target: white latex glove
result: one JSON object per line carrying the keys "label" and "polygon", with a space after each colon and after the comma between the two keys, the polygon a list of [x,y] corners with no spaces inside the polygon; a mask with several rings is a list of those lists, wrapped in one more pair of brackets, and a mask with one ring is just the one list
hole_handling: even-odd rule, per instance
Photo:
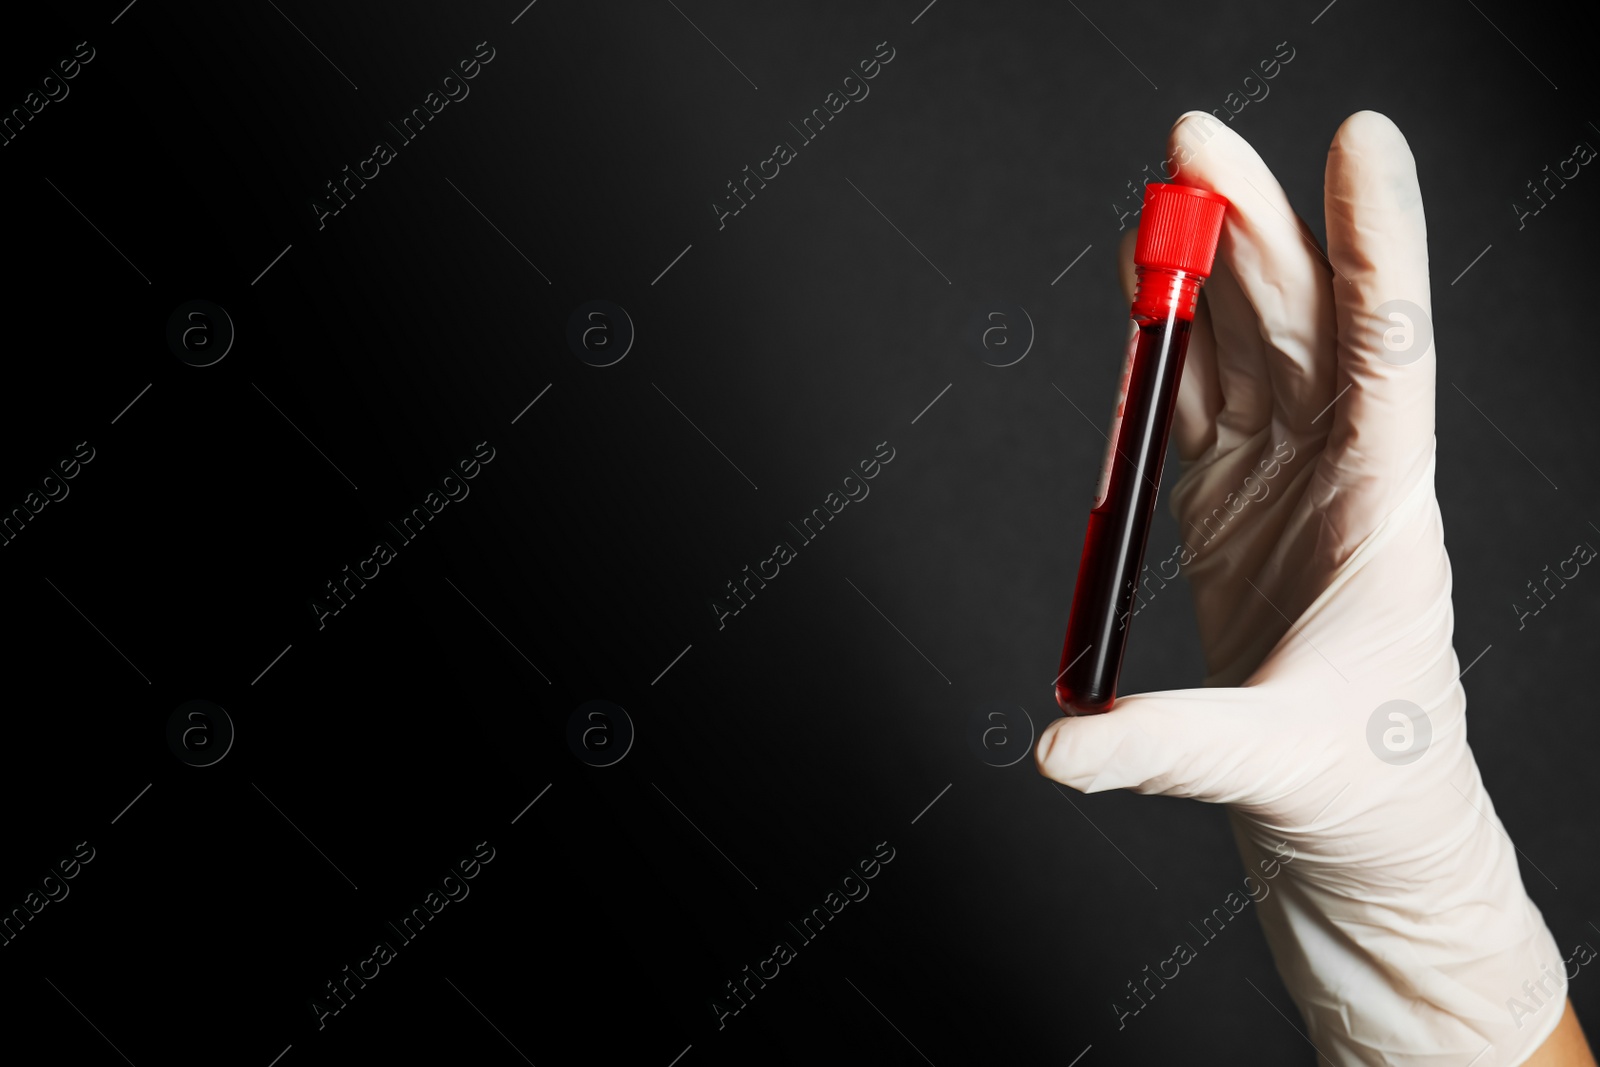
{"label": "white latex glove", "polygon": [[[1184,470],[1173,491],[1173,509],[1197,557],[1184,568],[1192,586],[1212,688],[1121,697],[1109,714],[1057,720],[1042,735],[1036,753],[1043,774],[1085,792],[1116,788],[1227,804],[1244,864],[1253,871],[1285,840],[1295,851],[1258,911],[1281,975],[1319,1050],[1336,1064],[1519,1065],[1549,1036],[1563,1013],[1567,984],[1561,955],[1521,880],[1516,854],[1494,811],[1467,743],[1461,668],[1452,647],[1451,575],[1434,488],[1436,355],[1404,348],[1399,321],[1374,315],[1387,301],[1407,300],[1431,317],[1424,214],[1414,161],[1401,132],[1383,115],[1362,111],[1344,122],[1330,146],[1325,175],[1326,259],[1258,154],[1209,114],[1189,113],[1174,126],[1168,143],[1182,183],[1214,190],[1230,199],[1214,274],[1202,293],[1173,428]],[[1369,744],[1369,721],[1381,704],[1407,700],[1425,712],[1432,739],[1412,763],[1387,763]],[[1383,718],[1378,732],[1403,749],[1405,721]],[[1294,456],[1267,480],[1258,466],[1289,453]],[[1151,544],[1146,559],[1161,561],[1168,546]]]}

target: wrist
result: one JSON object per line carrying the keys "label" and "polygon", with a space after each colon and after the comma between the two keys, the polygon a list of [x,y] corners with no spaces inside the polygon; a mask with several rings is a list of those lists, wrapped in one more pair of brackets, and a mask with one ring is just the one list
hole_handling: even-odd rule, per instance
{"label": "wrist", "polygon": [[[1465,869],[1477,868],[1480,877],[1462,880],[1453,872],[1438,884],[1384,879],[1383,872],[1360,867],[1347,852],[1335,860],[1304,846],[1257,910],[1281,977],[1305,1020],[1311,1042],[1336,1064],[1384,1064],[1413,1067],[1449,1062],[1484,1067],[1524,1064],[1560,1024],[1568,990],[1563,959],[1538,909],[1522,888],[1509,838],[1485,824],[1482,830],[1453,850]],[[1248,867],[1275,855],[1264,836],[1235,813],[1235,836]]]}

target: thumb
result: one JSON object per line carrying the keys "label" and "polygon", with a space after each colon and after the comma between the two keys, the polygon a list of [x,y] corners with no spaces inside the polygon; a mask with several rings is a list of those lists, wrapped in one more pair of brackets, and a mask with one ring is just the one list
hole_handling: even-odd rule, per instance
{"label": "thumb", "polygon": [[1260,686],[1240,688],[1204,688],[1135,695],[1118,699],[1112,711],[1092,716],[1062,717],[1042,731],[1035,753],[1038,769],[1047,777],[1086,793],[1125,787],[1139,793],[1195,798],[1215,802],[1231,802],[1248,782],[1233,781],[1233,772],[1247,762],[1248,750],[1260,739],[1263,717],[1268,715],[1266,694]]}

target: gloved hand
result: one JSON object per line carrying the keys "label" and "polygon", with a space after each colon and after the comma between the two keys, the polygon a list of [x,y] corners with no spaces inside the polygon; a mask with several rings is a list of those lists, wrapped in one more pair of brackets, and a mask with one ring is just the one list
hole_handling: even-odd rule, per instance
{"label": "gloved hand", "polygon": [[[1181,117],[1169,136],[1180,183],[1215,190],[1230,200],[1214,274],[1201,294],[1173,427],[1183,469],[1171,500],[1193,557],[1186,562],[1208,666],[1207,688],[1121,697],[1109,714],[1056,720],[1041,736],[1036,755],[1043,774],[1085,792],[1119,788],[1226,804],[1246,867],[1294,852],[1258,912],[1281,975],[1308,1025],[1310,1039],[1334,1064],[1519,1065],[1549,1036],[1562,1016],[1567,984],[1562,956],[1522,883],[1515,851],[1496,816],[1467,743],[1461,668],[1452,646],[1451,574],[1434,487],[1436,360],[1429,341],[1430,296],[1423,206],[1412,154],[1394,123],[1373,111],[1351,115],[1332,140],[1325,171],[1326,258],[1260,157],[1229,128],[1198,111]],[[1416,705],[1409,718],[1374,713],[1393,700]],[[1406,300],[1405,320],[1381,317],[1380,307]],[[1131,245],[1123,246],[1124,280],[1131,281]]]}

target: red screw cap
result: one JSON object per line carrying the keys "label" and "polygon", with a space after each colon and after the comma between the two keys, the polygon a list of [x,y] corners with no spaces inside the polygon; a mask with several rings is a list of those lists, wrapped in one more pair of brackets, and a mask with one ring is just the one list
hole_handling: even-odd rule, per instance
{"label": "red screw cap", "polygon": [[1210,275],[1223,221],[1229,202],[1224,196],[1195,187],[1164,183],[1150,183],[1146,188],[1134,255],[1136,265],[1177,270],[1205,277]]}

